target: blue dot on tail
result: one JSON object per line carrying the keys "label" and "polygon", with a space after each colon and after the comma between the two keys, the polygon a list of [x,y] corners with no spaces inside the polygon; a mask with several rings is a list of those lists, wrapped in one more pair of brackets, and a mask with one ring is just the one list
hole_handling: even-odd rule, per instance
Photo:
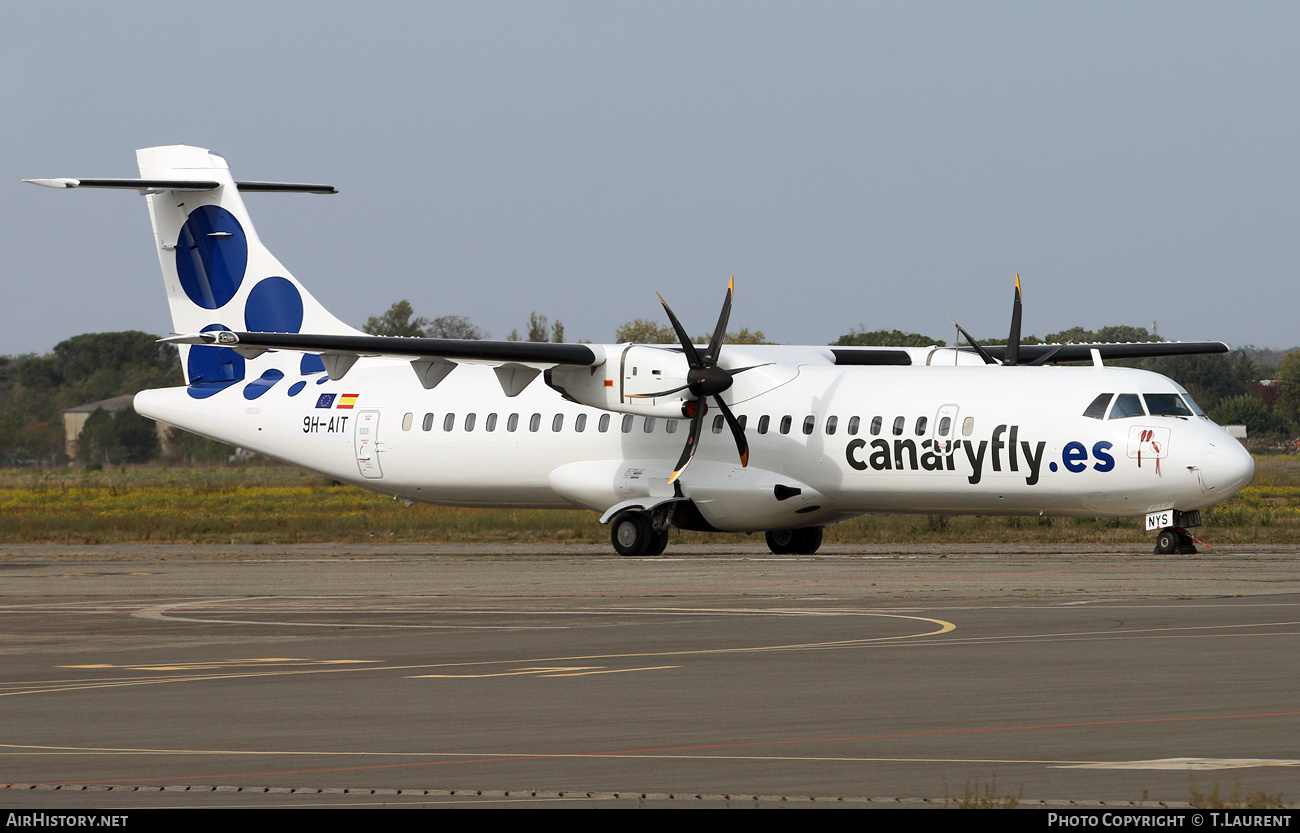
{"label": "blue dot on tail", "polygon": [[246,385],[243,391],[244,397],[248,400],[257,399],[268,391],[279,381],[284,378],[284,373],[276,369],[268,369],[257,379]]}
{"label": "blue dot on tail", "polygon": [[245,304],[245,322],[248,332],[289,333],[300,333],[303,320],[303,303],[301,295],[293,283],[285,277],[267,277],[257,283],[250,292]]}
{"label": "blue dot on tail", "polygon": [[304,375],[309,375],[317,373],[325,372],[325,367],[323,361],[320,356],[316,354],[307,353],[302,356],[300,364],[300,372]]}
{"label": "blue dot on tail", "polygon": [[291,385],[288,391],[288,396],[292,397],[298,395],[304,388],[307,382],[303,381],[299,381]]}
{"label": "blue dot on tail", "polygon": [[[190,346],[187,361],[187,375],[190,381],[187,391],[190,396],[197,399],[207,398],[244,379],[245,375],[245,359],[229,347],[201,346]],[[203,328],[202,332],[229,330],[220,324],[214,324]]]}
{"label": "blue dot on tail", "polygon": [[183,289],[193,303],[206,309],[216,309],[225,305],[235,296],[244,278],[248,253],[247,238],[237,219],[228,211],[217,206],[203,205],[191,212],[179,232],[175,249],[178,276]]}

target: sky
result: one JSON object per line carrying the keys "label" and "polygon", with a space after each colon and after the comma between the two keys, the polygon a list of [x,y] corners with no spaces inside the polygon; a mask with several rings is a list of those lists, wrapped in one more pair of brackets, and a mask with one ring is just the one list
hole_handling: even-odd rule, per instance
{"label": "sky", "polygon": [[355,326],[406,298],[421,316],[463,315],[498,339],[525,328],[531,311],[564,322],[567,339],[612,342],[617,326],[638,317],[666,322],[654,292],[663,294],[691,333],[712,330],[731,274],[737,282],[731,326],[762,330],[774,342],[824,344],[853,329],[899,329],[953,341],[950,315],[978,337],[1006,336],[1015,273],[1021,274],[1027,335],[1119,324],[1153,327],[1165,338],[1284,348],[1300,344],[1300,234],[1300,4],[1279,2],[899,3],[621,2],[223,3],[214,7],[126,1],[115,3],[5,3],[0,9],[1,200],[4,306],[0,354],[42,353],[76,333],[137,329],[162,335],[172,331],[144,200],[131,191],[56,191],[19,183],[25,177],[136,177],[134,149],[163,144],[195,144],[225,156],[236,179],[332,183],[338,195],[245,195],[261,239],[326,308]]}

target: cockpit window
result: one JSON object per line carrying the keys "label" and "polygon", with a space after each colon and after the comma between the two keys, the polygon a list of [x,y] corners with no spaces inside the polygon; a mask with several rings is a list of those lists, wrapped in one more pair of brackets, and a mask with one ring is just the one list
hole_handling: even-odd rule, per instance
{"label": "cockpit window", "polygon": [[1106,409],[1114,395],[1113,393],[1104,393],[1097,396],[1084,412],[1082,416],[1100,420],[1104,418]]}
{"label": "cockpit window", "polygon": [[1161,393],[1159,394],[1147,394],[1143,395],[1149,413],[1154,416],[1193,416],[1191,412],[1178,394],[1172,393]]}
{"label": "cockpit window", "polygon": [[1110,419],[1118,419],[1144,416],[1145,412],[1137,394],[1126,393],[1118,396],[1109,416]]}
{"label": "cockpit window", "polygon": [[1195,415],[1202,417],[1206,416],[1203,410],[1190,395],[1183,391],[1182,397]]}

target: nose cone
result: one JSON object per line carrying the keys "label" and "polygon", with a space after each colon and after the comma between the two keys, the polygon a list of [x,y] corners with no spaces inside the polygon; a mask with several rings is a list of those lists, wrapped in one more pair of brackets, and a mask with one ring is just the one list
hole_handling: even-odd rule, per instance
{"label": "nose cone", "polygon": [[1254,473],[1254,461],[1248,451],[1236,440],[1226,436],[1206,444],[1201,454],[1200,469],[1202,486],[1206,493],[1214,495],[1216,499],[1223,499],[1239,491],[1249,483]]}

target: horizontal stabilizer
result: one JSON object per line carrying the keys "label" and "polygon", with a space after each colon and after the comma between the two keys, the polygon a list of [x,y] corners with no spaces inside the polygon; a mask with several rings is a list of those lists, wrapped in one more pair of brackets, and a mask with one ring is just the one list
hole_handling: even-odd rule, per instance
{"label": "horizontal stabilizer", "polygon": [[[55,178],[51,179],[26,179],[22,181],[46,187],[67,189],[76,188],[92,188],[146,191],[185,191],[198,192],[216,190],[222,183],[209,180],[131,179],[93,179]],[[334,194],[338,191],[329,185],[315,184],[249,181],[234,183],[240,192],[269,192]]]}

